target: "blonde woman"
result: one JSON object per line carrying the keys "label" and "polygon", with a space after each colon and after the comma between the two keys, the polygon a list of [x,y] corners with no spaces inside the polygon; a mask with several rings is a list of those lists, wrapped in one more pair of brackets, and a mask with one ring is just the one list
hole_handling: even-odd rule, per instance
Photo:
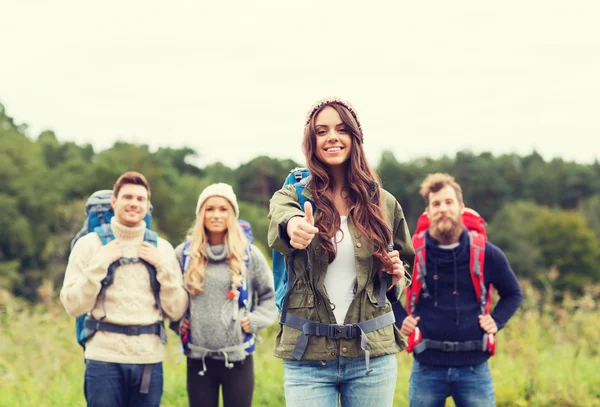
{"label": "blonde woman", "polygon": [[184,273],[184,283],[190,295],[190,305],[189,316],[182,321],[180,328],[187,356],[187,387],[190,406],[218,407],[219,391],[222,387],[224,407],[251,406],[254,386],[254,377],[252,353],[254,346],[254,336],[259,330],[272,324],[278,315],[275,304],[272,272],[263,255],[248,239],[238,220],[239,209],[235,193],[230,185],[220,183],[209,186],[200,193],[196,209],[196,220],[188,235],[188,240],[175,249]]}

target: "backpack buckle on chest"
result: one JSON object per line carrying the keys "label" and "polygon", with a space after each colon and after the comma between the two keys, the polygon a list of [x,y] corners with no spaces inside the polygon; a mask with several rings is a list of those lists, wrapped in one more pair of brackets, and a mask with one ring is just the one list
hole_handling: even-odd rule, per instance
{"label": "backpack buckle on chest", "polygon": [[353,325],[329,325],[328,330],[328,337],[335,340],[342,339],[352,339],[352,331]]}

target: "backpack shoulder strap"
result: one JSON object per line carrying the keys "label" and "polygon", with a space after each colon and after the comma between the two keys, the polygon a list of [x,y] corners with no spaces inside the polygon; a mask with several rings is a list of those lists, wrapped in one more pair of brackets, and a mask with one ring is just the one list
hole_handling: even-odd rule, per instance
{"label": "backpack shoulder strap", "polygon": [[[120,259],[110,264],[108,268],[107,274],[101,282],[101,288],[98,297],[100,298],[104,315],[100,319],[101,322],[106,316],[105,302],[106,292],[107,288],[114,282],[114,276],[116,268],[120,265]],[[111,229],[109,224],[104,223],[94,229],[94,233],[98,235],[103,245],[107,244],[111,241],[115,239],[115,237]]]}
{"label": "backpack shoulder strap", "polygon": [[296,167],[290,171],[283,184],[284,187],[291,184],[295,186],[298,198],[298,202],[303,209],[304,203],[308,199],[302,195],[302,193],[310,181],[311,177],[310,171],[306,168],[302,167]]}
{"label": "backpack shoulder strap", "polygon": [[95,230],[94,231],[100,238],[103,245],[105,245],[111,241],[115,239],[115,237],[109,224],[105,223],[93,229]]}
{"label": "backpack shoulder strap", "polygon": [[[147,269],[148,270],[150,283],[155,299],[158,309],[162,318],[163,313],[160,298],[160,282],[158,281],[156,268],[150,264],[140,259]],[[158,233],[149,229],[146,229],[144,235],[144,241],[149,243],[156,247],[158,246]]]}
{"label": "backpack shoulder strap", "polygon": [[248,244],[245,251],[244,264],[245,262],[246,274],[244,280],[240,289],[239,306],[245,308],[250,311],[254,310],[252,300],[249,296],[248,289],[248,282],[249,268],[251,257],[252,251],[252,247],[254,243],[254,238],[251,227],[250,223],[244,220],[244,225],[243,230],[248,241]]}
{"label": "backpack shoulder strap", "polygon": [[491,297],[492,291],[490,286],[488,290],[485,285],[484,273],[485,251],[486,243],[485,236],[475,231],[469,231],[470,253],[470,272],[473,285],[478,299],[480,303],[481,313],[486,314],[488,313],[491,305]]}
{"label": "backpack shoulder strap", "polygon": [[189,268],[190,254],[191,241],[187,240],[184,244],[182,251],[181,263],[182,275]]}
{"label": "backpack shoulder strap", "polygon": [[247,309],[248,311],[252,311],[253,305],[251,300],[248,294],[248,283],[249,267],[251,255],[252,247],[252,243],[253,242],[249,241],[246,249],[244,255],[244,262],[246,270],[246,274],[239,289],[240,294],[238,300],[239,307]]}
{"label": "backpack shoulder strap", "polygon": [[148,229],[147,228],[144,234],[144,241],[150,243],[156,247],[158,246],[158,235],[155,231]]}
{"label": "backpack shoulder strap", "polygon": [[427,274],[426,257],[426,231],[423,231],[413,236],[412,242],[415,253],[415,257],[414,270],[412,278],[412,283],[406,288],[406,301],[407,311],[409,315],[412,315],[419,298],[422,289],[426,287],[425,278]]}
{"label": "backpack shoulder strap", "polygon": [[309,175],[308,177],[300,179],[301,180],[294,183],[298,199],[298,203],[299,203],[303,211],[304,209],[304,203],[308,201],[309,201],[308,198],[303,195],[303,193],[310,180],[312,176]]}

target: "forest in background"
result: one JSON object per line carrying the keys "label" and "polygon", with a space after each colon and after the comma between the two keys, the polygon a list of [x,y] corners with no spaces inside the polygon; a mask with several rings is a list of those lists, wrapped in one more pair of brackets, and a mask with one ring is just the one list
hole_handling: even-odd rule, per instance
{"label": "forest in background", "polygon": [[[40,291],[49,286],[60,288],[69,252],[70,241],[83,222],[84,201],[97,189],[110,189],[119,175],[128,170],[141,171],[151,183],[154,225],[161,235],[176,245],[183,239],[193,219],[197,197],[204,187],[214,182],[226,182],[233,186],[240,202],[241,217],[251,222],[258,246],[267,254],[268,202],[290,170],[301,164],[289,159],[258,156],[234,169],[217,162],[200,168],[192,163],[202,152],[187,148],[160,148],[152,152],[147,145],[118,142],[108,149],[98,152],[89,144],[81,145],[71,142],[60,142],[52,131],[45,131],[35,137],[27,135],[27,125],[15,123],[0,103],[0,286],[10,294],[35,303],[40,300]],[[425,205],[418,193],[419,185],[428,173],[447,172],[454,176],[463,188],[465,204],[477,210],[487,221],[491,241],[505,251],[518,277],[544,289],[550,287],[558,296],[567,291],[577,295],[594,290],[600,282],[600,163],[583,164],[556,158],[548,161],[534,151],[528,155],[461,152],[437,159],[429,158],[400,162],[388,150],[374,165],[381,177],[384,188],[391,192],[403,206],[411,231]]]}

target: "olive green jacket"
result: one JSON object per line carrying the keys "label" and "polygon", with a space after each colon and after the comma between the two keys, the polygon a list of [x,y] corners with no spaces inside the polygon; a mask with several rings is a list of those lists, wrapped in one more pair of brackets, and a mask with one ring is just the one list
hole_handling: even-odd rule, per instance
{"label": "olive green jacket", "polygon": [[[348,225],[355,250],[355,259],[357,278],[356,295],[347,312],[345,324],[362,322],[382,315],[391,311],[391,301],[398,301],[404,289],[410,282],[409,272],[413,267],[414,253],[411,238],[401,206],[389,192],[381,189],[381,203],[385,219],[392,231],[394,248],[399,251],[406,270],[405,277],[388,292],[385,308],[376,307],[379,301],[379,291],[378,264],[373,256],[373,248],[365,237],[359,236],[353,222],[352,207],[348,218]],[[325,278],[329,262],[327,254],[320,248],[319,240],[320,236],[316,236],[307,249],[311,265],[310,274],[307,274],[305,260],[306,254],[299,250],[294,258],[294,287],[289,299],[288,312],[303,318],[328,324],[336,323],[324,285]],[[299,204],[296,190],[293,185],[289,185],[275,193],[270,202],[268,240],[269,246],[287,257],[295,251],[289,244],[290,239],[287,233],[287,223],[293,216],[305,216]],[[360,338],[334,340],[324,336],[310,336],[303,360],[329,360],[338,356],[353,357],[365,357],[360,345]],[[393,324],[367,334],[369,351],[371,357],[397,353],[406,348],[406,341],[394,323]],[[280,330],[276,339],[275,356],[286,359],[292,359],[291,354],[302,331],[280,324]],[[304,189],[303,194],[307,199],[312,200],[310,186]],[[315,208],[315,218],[320,217],[319,209]]]}

